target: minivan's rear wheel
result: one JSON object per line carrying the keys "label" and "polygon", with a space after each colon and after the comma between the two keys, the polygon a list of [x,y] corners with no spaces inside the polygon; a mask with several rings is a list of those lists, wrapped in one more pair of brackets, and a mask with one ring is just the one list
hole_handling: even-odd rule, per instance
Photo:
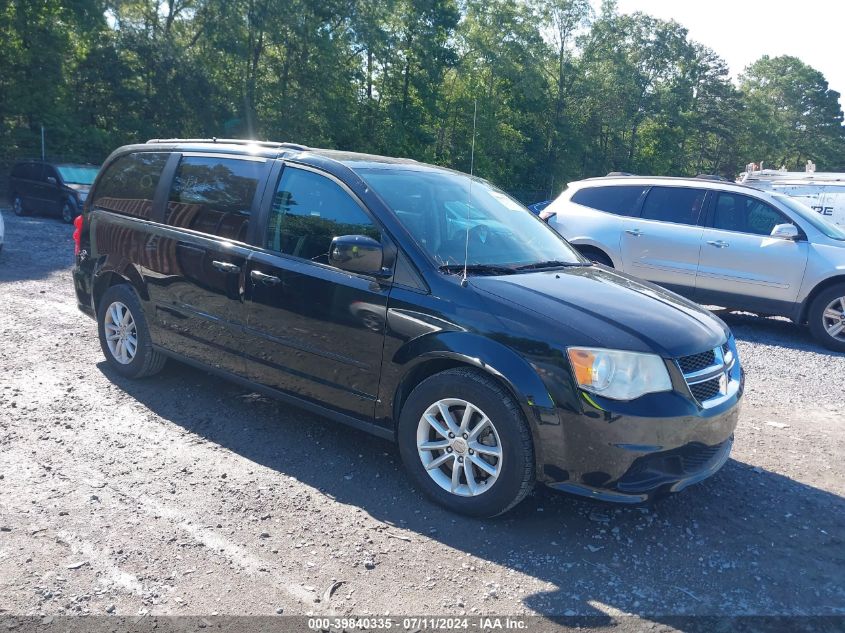
{"label": "minivan's rear wheel", "polygon": [[76,205],[70,200],[65,200],[62,207],[61,216],[63,221],[68,224],[72,224],[77,214],[76,209]]}
{"label": "minivan's rear wheel", "polygon": [[25,210],[22,198],[18,195],[13,196],[13,211],[16,216],[22,216],[26,215],[26,210]]}
{"label": "minivan's rear wheel", "polygon": [[133,289],[129,285],[122,284],[108,288],[101,298],[98,311],[98,330],[102,350],[111,367],[128,378],[138,378],[151,375],[160,371],[166,361],[166,357],[153,349],[145,317],[138,299]]}
{"label": "minivan's rear wheel", "polygon": [[530,490],[534,482],[534,454],[530,430],[519,407],[508,392],[492,378],[479,371],[468,368],[457,368],[433,375],[418,385],[409,396],[401,411],[398,438],[402,459],[415,482],[430,498],[454,511],[472,516],[489,517],[503,513],[519,503]]}
{"label": "minivan's rear wheel", "polygon": [[808,315],[809,327],[816,340],[830,349],[845,352],[845,284],[838,284],[820,293],[811,304]]}

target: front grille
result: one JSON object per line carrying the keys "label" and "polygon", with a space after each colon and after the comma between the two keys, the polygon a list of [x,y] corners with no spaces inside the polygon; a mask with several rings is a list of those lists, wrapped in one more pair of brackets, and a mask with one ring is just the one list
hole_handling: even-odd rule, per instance
{"label": "front grille", "polygon": [[683,375],[693,397],[698,403],[705,407],[717,404],[720,397],[727,395],[729,388],[736,388],[735,382],[738,377],[734,375],[738,370],[735,365],[737,359],[735,348],[731,338],[718,347],[702,352],[677,359],[677,364]]}
{"label": "front grille", "polygon": [[720,378],[719,377],[690,385],[690,389],[694,397],[700,402],[706,401],[720,394]]}
{"label": "front grille", "polygon": [[715,353],[713,349],[700,353],[680,358],[678,362],[683,373],[688,374],[710,367],[716,364]]}

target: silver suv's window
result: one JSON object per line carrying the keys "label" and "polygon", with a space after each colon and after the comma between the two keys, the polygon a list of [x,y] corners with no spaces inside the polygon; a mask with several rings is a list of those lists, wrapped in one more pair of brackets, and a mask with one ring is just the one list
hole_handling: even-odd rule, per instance
{"label": "silver suv's window", "polygon": [[618,185],[614,186],[585,187],[575,192],[571,198],[572,202],[598,210],[615,214],[629,216],[635,215],[639,199],[647,187],[642,185]]}
{"label": "silver suv's window", "polygon": [[838,226],[831,223],[821,216],[814,210],[801,202],[795,199],[785,195],[775,194],[775,198],[788,207],[806,221],[829,238],[841,241],[845,241],[845,230]]}
{"label": "silver suv's window", "polygon": [[779,224],[791,223],[783,214],[761,200],[744,195],[731,192],[718,192],[713,217],[713,228],[729,231],[765,236],[770,235],[774,227]]}
{"label": "silver suv's window", "polygon": [[690,225],[698,224],[706,196],[706,190],[682,187],[653,187],[648,193],[644,203],[641,215],[643,219]]}

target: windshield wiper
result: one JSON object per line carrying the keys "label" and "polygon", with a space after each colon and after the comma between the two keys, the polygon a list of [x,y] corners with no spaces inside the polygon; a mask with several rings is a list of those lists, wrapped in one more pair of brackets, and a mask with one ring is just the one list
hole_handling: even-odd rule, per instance
{"label": "windshield wiper", "polygon": [[464,264],[447,264],[439,266],[439,270],[450,273],[461,273],[466,269],[467,273],[478,274],[488,274],[493,275],[512,274],[516,271],[513,267],[491,264],[470,264],[465,266]]}
{"label": "windshield wiper", "polygon": [[523,270],[527,270],[551,268],[558,267],[564,267],[583,266],[588,264],[580,262],[574,262],[555,260],[547,260],[518,266],[513,269],[518,271]]}

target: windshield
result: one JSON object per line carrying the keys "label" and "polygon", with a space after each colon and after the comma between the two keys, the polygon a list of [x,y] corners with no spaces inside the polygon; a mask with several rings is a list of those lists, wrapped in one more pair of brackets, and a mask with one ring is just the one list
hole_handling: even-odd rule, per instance
{"label": "windshield", "polygon": [[56,167],[65,183],[69,184],[92,185],[99,171],[97,167],[78,165],[60,165]]}
{"label": "windshield", "polygon": [[825,219],[810,207],[795,199],[783,194],[773,194],[775,198],[805,220],[815,228],[831,239],[845,241],[845,230],[838,226],[833,224]]}
{"label": "windshield", "polygon": [[470,198],[470,176],[442,171],[417,171],[398,169],[364,169],[356,170],[370,187],[380,195],[427,254],[441,267],[461,267],[465,263],[475,269],[468,272],[491,272],[504,272],[524,266],[549,267],[567,265],[580,265],[586,263],[563,238],[524,207],[506,194],[480,179],[473,179]]}

